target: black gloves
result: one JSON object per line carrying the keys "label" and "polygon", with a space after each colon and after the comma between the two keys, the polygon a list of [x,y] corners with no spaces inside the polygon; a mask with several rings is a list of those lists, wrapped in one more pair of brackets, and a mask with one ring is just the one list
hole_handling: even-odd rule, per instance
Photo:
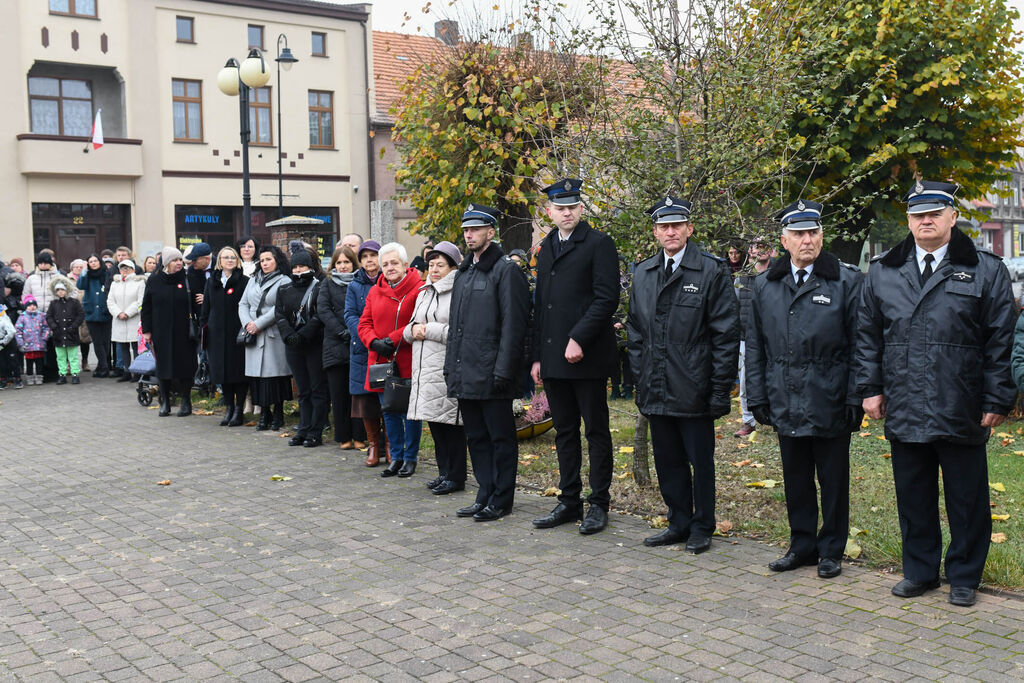
{"label": "black gloves", "polygon": [[498,376],[494,376],[493,382],[492,386],[495,394],[506,394],[511,390],[512,382],[510,379]]}
{"label": "black gloves", "polygon": [[765,405],[761,405],[757,406],[750,406],[749,409],[757,423],[767,426],[771,426],[770,406]]}
{"label": "black gloves", "polygon": [[393,355],[395,351],[395,344],[388,338],[374,339],[370,344],[370,348],[381,357],[389,357]]}
{"label": "black gloves", "polygon": [[297,346],[301,344],[302,339],[300,335],[296,333],[294,333],[285,337],[284,341],[287,346]]}
{"label": "black gloves", "polygon": [[337,333],[337,338],[342,341],[346,343],[350,342],[351,336],[350,332],[347,328]]}
{"label": "black gloves", "polygon": [[731,413],[731,396],[729,391],[716,391],[712,392],[709,404],[709,411],[713,420]]}
{"label": "black gloves", "polygon": [[846,431],[851,432],[859,430],[865,414],[861,405],[855,405],[847,404],[844,409],[844,415]]}

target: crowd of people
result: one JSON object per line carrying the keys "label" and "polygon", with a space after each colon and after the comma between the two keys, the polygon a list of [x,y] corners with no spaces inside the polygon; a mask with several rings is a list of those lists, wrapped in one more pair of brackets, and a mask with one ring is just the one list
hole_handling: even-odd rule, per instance
{"label": "crowd of people", "polygon": [[[743,437],[764,424],[778,433],[791,535],[788,551],[768,567],[777,572],[815,564],[822,579],[839,575],[849,527],[849,445],[864,416],[883,419],[892,454],[906,576],[891,592],[911,598],[939,586],[941,551],[937,480],[941,466],[952,538],[944,562],[953,605],[973,605],[987,554],[990,529],[985,442],[1009,411],[1024,380],[1024,335],[1005,266],[957,229],[956,185],[918,180],[906,195],[909,234],[904,242],[873,261],[866,275],[823,249],[822,205],[802,198],[779,212],[781,256],[765,241],[731,248],[725,258],[708,253],[694,240],[691,202],[668,195],[647,211],[659,252],[629,269],[608,236],[590,226],[582,215],[582,182],[569,177],[543,189],[553,229],[535,250],[536,268],[525,268],[526,252],[506,254],[494,239],[502,214],[492,207],[470,203],[461,218],[466,254],[451,242],[430,244],[412,260],[403,246],[345,235],[324,269],[313,246],[293,240],[286,250],[247,237],[215,254],[202,242],[185,254],[170,246],[137,267],[127,247],[73,262],[67,277],[56,272],[51,252],[42,251],[28,276],[19,258],[4,266],[5,310],[0,319],[3,385],[38,384],[51,364],[60,383],[77,384],[92,343],[98,362],[93,375],[131,381],[131,360],[141,347],[154,354],[160,416],[169,416],[176,395],[179,416],[189,416],[197,368],[208,366],[208,381],[223,393],[225,428],[242,426],[251,401],[259,430],[283,429],[285,401],[298,399],[298,420],[288,446],[318,448],[329,423],[341,449],[366,449],[366,466],[384,465],[382,478],[415,475],[424,421],[433,440],[439,474],[426,485],[438,496],[465,490],[468,454],[478,486],[475,501],[455,513],[485,523],[508,515],[513,508],[519,448],[511,403],[543,384],[555,429],[560,482],[557,506],[532,524],[540,530],[575,522],[584,536],[601,532],[607,525],[613,462],[607,395],[632,397],[649,422],[660,491],[668,509],[668,527],[642,541],[651,547],[682,543],[693,554],[709,551],[715,527],[714,421],[731,412],[731,393],[739,374]],[[587,443],[589,493],[583,498],[581,422]]]}

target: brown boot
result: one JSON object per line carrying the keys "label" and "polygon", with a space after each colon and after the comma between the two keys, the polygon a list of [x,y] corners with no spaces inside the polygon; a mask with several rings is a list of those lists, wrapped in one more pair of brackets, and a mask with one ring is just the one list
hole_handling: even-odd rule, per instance
{"label": "brown boot", "polygon": [[367,418],[363,418],[363,422],[368,436],[368,454],[365,463],[367,467],[375,467],[380,463],[379,454],[378,441],[380,437],[380,427],[378,421]]}
{"label": "brown boot", "polygon": [[392,462],[392,456],[391,452],[390,441],[386,433],[386,430],[382,429],[381,431],[383,440],[383,449],[386,455],[386,461],[389,466]]}

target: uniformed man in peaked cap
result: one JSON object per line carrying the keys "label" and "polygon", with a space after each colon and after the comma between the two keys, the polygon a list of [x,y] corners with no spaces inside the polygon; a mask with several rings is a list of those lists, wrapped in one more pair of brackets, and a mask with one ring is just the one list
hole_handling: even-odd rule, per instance
{"label": "uniformed man in peaked cap", "polygon": [[[786,502],[791,534],[787,554],[768,565],[771,570],[782,572],[817,563],[820,578],[839,576],[849,528],[849,432],[859,429],[863,416],[853,371],[857,318],[862,272],[823,250],[822,204],[801,199],[775,215],[783,227],[781,238],[787,253],[754,280],[745,347],[747,402],[758,423],[774,426],[778,434],[784,477]],[[818,506],[815,473],[821,490],[822,527],[818,531]]]}
{"label": "uniformed man in peaked cap", "polygon": [[475,503],[457,510],[458,517],[471,517],[478,522],[494,521],[510,513],[513,506],[518,458],[518,443],[511,401],[519,395],[515,383],[522,368],[524,342],[529,320],[529,291],[526,279],[519,267],[505,255],[494,239],[500,212],[491,207],[471,203],[463,214],[462,226],[468,254],[459,266],[451,297],[444,372],[449,397],[458,398],[464,423],[469,453],[479,487]]}
{"label": "uniformed man in peaked cap", "polygon": [[691,202],[668,196],[646,211],[653,221],[653,233],[663,249],[637,266],[633,279],[627,323],[630,365],[635,376],[637,408],[648,418],[660,491],[668,507],[668,529],[644,540],[645,545],[656,546],[686,542],[686,550],[696,554],[709,550],[715,526],[714,420],[731,412],[731,391],[736,375],[739,341],[738,301],[733,291],[731,273],[724,259],[701,251],[700,245],[689,239],[694,231]]}
{"label": "uniformed man in peaked cap", "polygon": [[945,556],[945,573],[950,586],[949,602],[962,606],[972,606],[985,563],[991,536],[986,447],[992,429],[1002,423],[1017,398],[1010,367],[1012,337],[1017,315],[1007,269],[997,256],[976,246],[957,226],[956,184],[918,180],[905,195],[910,233],[901,244],[872,260],[863,289],[858,331],[857,380],[865,411],[871,419],[885,419],[885,436],[890,442],[903,550],[904,579],[891,590],[897,597],[915,597],[939,586],[942,543],[938,505],[938,475],[941,468],[951,540]]}
{"label": "uniformed man in peaked cap", "polygon": [[[570,177],[543,188],[548,198],[547,214],[557,227],[543,240],[538,258],[535,303],[532,376],[535,382],[543,381],[555,429],[561,491],[558,504],[550,514],[533,522],[536,528],[549,528],[583,519],[578,531],[583,534],[595,534],[606,527],[613,467],[613,460],[606,387],[616,362],[617,350],[612,319],[619,303],[618,264],[616,248],[610,236],[591,228],[582,218],[581,181]],[[589,459],[589,509],[583,518],[580,425],[581,417],[585,425]]]}

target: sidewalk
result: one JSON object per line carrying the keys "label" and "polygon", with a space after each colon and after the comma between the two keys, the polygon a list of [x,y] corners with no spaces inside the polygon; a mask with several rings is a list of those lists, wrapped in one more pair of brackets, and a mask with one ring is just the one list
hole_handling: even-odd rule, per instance
{"label": "sidewalk", "polygon": [[29,680],[226,679],[233,676],[255,681],[359,678],[394,681],[592,679],[615,680],[1000,680],[1024,678],[1024,602],[983,594],[972,610],[949,606],[947,585],[917,600],[899,600],[888,593],[897,578],[846,566],[840,579],[820,581],[812,567],[776,576],[765,566],[780,550],[748,541],[715,540],[711,551],[696,557],[674,549],[642,547],[647,525],[631,517],[612,515],[608,531],[584,538],[571,526],[538,532],[529,521],[549,510],[553,500],[519,492],[513,515],[486,525],[454,517],[454,509],[472,502],[472,492],[436,498],[423,485],[434,473],[426,465],[410,480],[383,479],[362,464],[363,456],[331,447],[290,449],[277,433],[218,426],[220,417],[161,418],[136,404],[133,386],[85,377],[80,387],[47,385],[0,393],[2,497],[0,503],[0,678]]}

